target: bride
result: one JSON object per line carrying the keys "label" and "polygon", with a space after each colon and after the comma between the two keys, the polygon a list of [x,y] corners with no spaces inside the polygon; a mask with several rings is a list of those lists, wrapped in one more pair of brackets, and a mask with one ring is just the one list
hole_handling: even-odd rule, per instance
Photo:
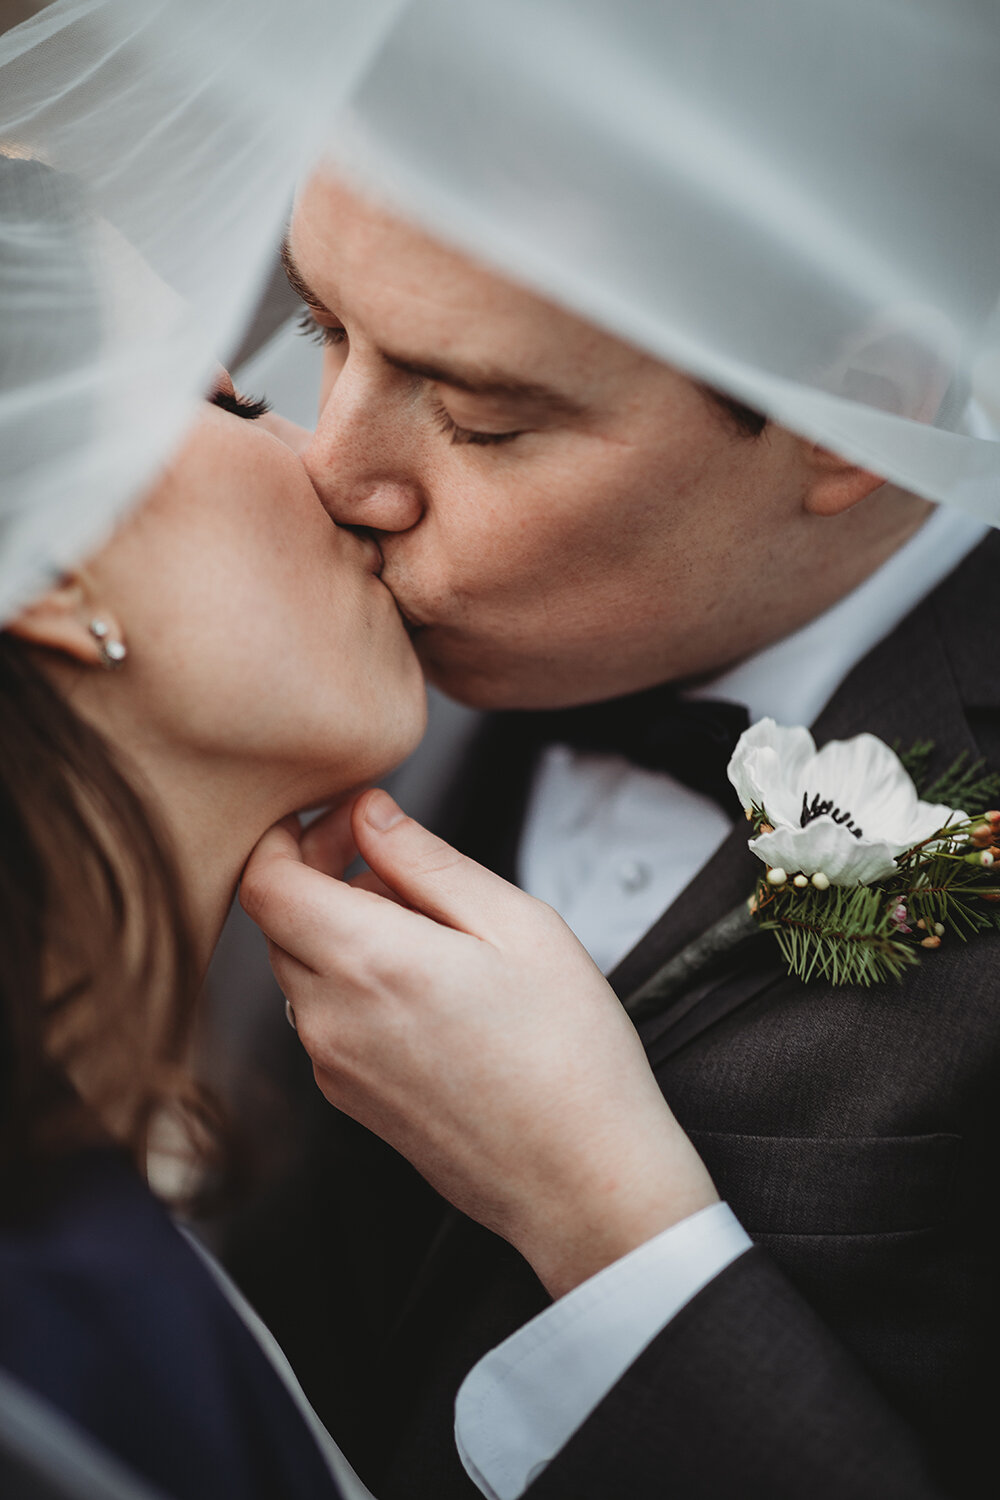
{"label": "bride", "polygon": [[[223,372],[180,451],[108,542],[7,618],[0,639],[0,876],[4,893],[0,1254],[0,1365],[170,1495],[185,1496],[328,1496],[336,1493],[319,1447],[284,1386],[198,1256],[145,1188],[141,1174],[151,1142],[169,1138],[211,1164],[218,1146],[214,1117],[187,1073],[196,992],[249,852],[269,825],[295,809],[338,797],[384,773],[418,742],[425,722],[422,676],[394,601],[378,577],[378,549],[330,522],[296,456],[257,421],[266,407],[240,394]],[[64,353],[59,340],[39,324],[35,371],[56,368]],[[0,159],[4,203],[36,164]]]}

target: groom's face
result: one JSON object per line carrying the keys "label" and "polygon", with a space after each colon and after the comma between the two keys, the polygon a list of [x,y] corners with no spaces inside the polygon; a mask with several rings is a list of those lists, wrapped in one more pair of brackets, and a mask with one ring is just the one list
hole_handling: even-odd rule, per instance
{"label": "groom's face", "polygon": [[558,705],[601,698],[720,666],[766,638],[767,615],[754,565],[773,565],[784,518],[801,503],[793,442],[778,429],[751,438],[697,385],[674,370],[375,210],[326,178],[316,178],[297,205],[289,240],[291,277],[310,305],[326,343],[319,423],[304,460],[325,504],[337,522],[370,529],[383,548],[384,578],[417,631],[417,648],[430,678],[451,695],[482,707]]}

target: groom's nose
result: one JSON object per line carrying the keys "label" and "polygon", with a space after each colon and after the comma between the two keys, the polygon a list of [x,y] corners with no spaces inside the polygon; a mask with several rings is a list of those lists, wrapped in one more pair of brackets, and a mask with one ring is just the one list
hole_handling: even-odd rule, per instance
{"label": "groom's nose", "polygon": [[406,472],[406,434],[393,419],[390,402],[367,400],[362,392],[351,392],[343,374],[325,404],[312,439],[301,456],[310,478],[329,514],[337,523],[387,532],[405,532],[417,524],[425,509],[422,489],[417,479]]}

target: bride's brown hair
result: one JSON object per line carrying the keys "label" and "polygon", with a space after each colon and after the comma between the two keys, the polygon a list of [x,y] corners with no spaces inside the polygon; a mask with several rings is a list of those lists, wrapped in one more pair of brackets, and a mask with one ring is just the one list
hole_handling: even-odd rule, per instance
{"label": "bride's brown hair", "polygon": [[198,977],[180,883],[172,859],[147,807],[99,733],[72,711],[22,641],[0,631],[0,1119],[0,1160],[10,1169],[109,1136],[124,1145],[144,1170],[154,1126],[195,1159],[209,1160],[221,1135],[216,1110],[192,1079],[190,1059]]}
{"label": "bride's brown hair", "polygon": [[[165,839],[114,751],[59,693],[42,667],[43,657],[9,632],[0,631],[0,1165],[11,1169],[104,1135],[120,1141],[145,1168],[151,1132],[206,1161],[220,1138],[215,1109],[194,1084],[189,1066],[198,977],[179,879]],[[90,214],[78,183],[37,160],[0,156],[0,181],[8,195],[8,221],[27,230],[7,237],[1,249],[7,274],[28,277],[39,228],[61,251],[78,293],[88,292],[87,230]],[[67,362],[85,363],[100,335],[96,317],[92,327],[78,317],[72,350],[47,327],[5,329],[0,377],[20,383],[53,375]]]}

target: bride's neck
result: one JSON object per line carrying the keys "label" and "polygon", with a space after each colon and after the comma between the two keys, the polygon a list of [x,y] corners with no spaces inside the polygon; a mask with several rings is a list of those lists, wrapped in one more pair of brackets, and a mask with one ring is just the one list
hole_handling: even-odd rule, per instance
{"label": "bride's neck", "polygon": [[233,768],[147,766],[143,766],[144,797],[166,836],[187,908],[189,931],[200,972],[203,977],[229,912],[244,865],[253,848],[268,827],[291,810],[295,801],[276,797],[273,789]]}
{"label": "bride's neck", "polygon": [[188,932],[200,974],[203,978],[232,904],[244,865],[257,842],[272,825],[294,810],[337,796],[336,756],[332,753],[320,776],[315,766],[258,763],[248,756],[221,756],[171,741],[146,724],[127,705],[119,706],[105,699],[76,674],[48,668],[75,711],[104,737],[121,771],[144,806],[175,867],[188,918]]}

